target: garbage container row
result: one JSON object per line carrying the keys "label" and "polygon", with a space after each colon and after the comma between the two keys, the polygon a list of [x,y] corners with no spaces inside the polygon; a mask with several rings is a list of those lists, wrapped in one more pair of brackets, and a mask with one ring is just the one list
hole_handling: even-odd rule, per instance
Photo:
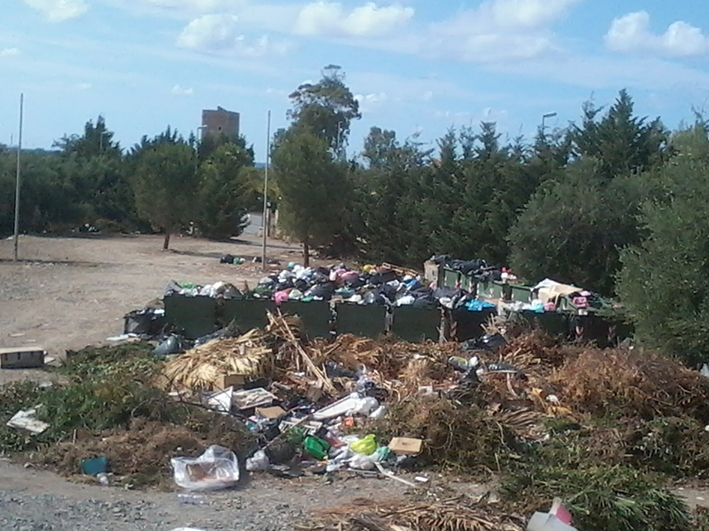
{"label": "garbage container row", "polygon": [[[326,337],[338,334],[351,334],[363,337],[376,338],[388,332],[410,342],[437,341],[442,338],[463,341],[481,336],[483,332],[482,325],[494,314],[496,310],[474,311],[460,309],[455,311],[403,306],[389,310],[379,305],[361,305],[342,303],[286,301],[278,307],[283,314],[300,316],[309,338]],[[166,322],[175,329],[179,330],[189,339],[199,338],[233,322],[242,330],[265,327],[267,323],[267,311],[275,312],[277,308],[273,301],[262,299],[237,299],[217,300],[206,297],[190,297],[179,295],[171,295],[164,298]]]}

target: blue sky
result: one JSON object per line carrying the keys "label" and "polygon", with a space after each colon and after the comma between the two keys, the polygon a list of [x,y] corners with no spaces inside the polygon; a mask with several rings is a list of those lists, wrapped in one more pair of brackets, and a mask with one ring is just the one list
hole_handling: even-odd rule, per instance
{"label": "blue sky", "polygon": [[450,127],[494,121],[505,135],[533,135],[544,113],[557,112],[546,124],[559,128],[579,118],[582,102],[591,98],[600,105],[610,103],[621,88],[628,88],[641,115],[660,116],[670,128],[692,118],[691,107],[709,109],[709,3],[704,0],[663,1],[657,0],[489,0],[485,1],[403,0],[342,0],[2,0],[0,8],[0,143],[16,142],[19,92],[25,92],[25,146],[47,147],[62,134],[80,132],[87,120],[103,114],[123,146],[131,146],[144,134],[156,135],[169,124],[187,135],[200,125],[201,109],[221,106],[241,113],[242,132],[255,147],[258,161],[265,157],[267,110],[273,111],[272,128],[285,126],[289,93],[305,80],[317,81],[325,64],[340,64],[347,74],[346,81],[361,102],[363,118],[353,126],[351,149],[360,149],[362,139],[372,125],[395,130],[401,139],[419,131],[421,140],[432,142]]}

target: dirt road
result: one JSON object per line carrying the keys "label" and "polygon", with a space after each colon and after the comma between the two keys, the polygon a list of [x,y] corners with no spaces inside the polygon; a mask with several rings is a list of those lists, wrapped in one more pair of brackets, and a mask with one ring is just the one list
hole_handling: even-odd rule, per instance
{"label": "dirt road", "polygon": [[[240,287],[244,280],[254,284],[263,276],[260,264],[249,263],[239,266],[220,264],[218,259],[225,254],[250,258],[261,255],[261,239],[255,235],[246,235],[238,242],[217,243],[191,238],[173,238],[170,252],[161,251],[162,238],[158,236],[132,236],[73,238],[57,238],[26,236],[20,238],[20,263],[12,262],[13,240],[0,240],[0,347],[42,344],[51,354],[61,354],[67,349],[74,349],[104,341],[108,337],[122,333],[124,314],[162,296],[164,288],[171,279],[199,283],[212,283],[220,280],[229,281]],[[298,248],[271,240],[268,256],[285,262],[302,260]]]}

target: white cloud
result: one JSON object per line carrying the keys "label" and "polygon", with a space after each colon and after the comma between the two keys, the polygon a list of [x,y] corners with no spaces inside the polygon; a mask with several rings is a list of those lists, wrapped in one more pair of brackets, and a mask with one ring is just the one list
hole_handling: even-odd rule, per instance
{"label": "white cloud", "polygon": [[225,14],[210,14],[192,20],[184,29],[178,38],[177,45],[183,48],[201,52],[220,53],[245,57],[261,57],[274,54],[281,55],[289,51],[291,47],[289,43],[281,41],[273,42],[265,35],[254,41],[248,41],[240,31],[240,25],[237,16]]}
{"label": "white cloud", "polygon": [[81,16],[88,11],[89,5],[83,0],[23,0],[28,6],[40,12],[51,22],[60,22]]}
{"label": "white cloud", "polygon": [[380,7],[375,2],[370,2],[348,11],[341,3],[320,1],[308,4],[301,9],[295,25],[295,33],[306,36],[351,37],[366,37],[381,36],[401,29],[407,25],[415,15],[415,9],[398,4]]}
{"label": "white cloud", "polygon": [[194,91],[192,87],[186,88],[184,88],[178,84],[177,84],[173,86],[170,93],[176,96],[190,96],[194,94]]}
{"label": "white cloud", "polygon": [[494,0],[485,3],[479,8],[480,15],[491,18],[495,24],[501,27],[528,28],[537,28],[556,21],[568,12],[571,7],[578,3],[582,0]]}
{"label": "white cloud", "polygon": [[387,93],[383,92],[378,92],[380,93],[356,94],[354,97],[358,102],[360,106],[360,111],[363,113],[368,113],[373,111],[389,100]]}
{"label": "white cloud", "polygon": [[20,51],[17,47],[12,47],[8,48],[0,49],[0,57],[7,57],[19,55]]}
{"label": "white cloud", "polygon": [[90,90],[88,89],[92,88],[92,84],[85,82],[81,82],[83,83],[79,83],[74,87],[77,89],[81,91]]}
{"label": "white cloud", "polygon": [[650,16],[645,10],[628,14],[614,19],[609,30],[605,36],[606,45],[612,50],[629,53],[649,53],[680,57],[699,56],[709,54],[709,36],[705,35],[701,29],[682,21],[677,21],[671,24],[663,34],[654,34],[650,28]]}
{"label": "white cloud", "polygon": [[432,24],[429,29],[429,34],[420,38],[417,48],[421,54],[437,57],[454,55],[471,62],[490,62],[495,61],[529,59],[557,49],[551,26],[565,16],[571,8],[583,0],[488,0],[474,9],[463,10],[446,20]]}

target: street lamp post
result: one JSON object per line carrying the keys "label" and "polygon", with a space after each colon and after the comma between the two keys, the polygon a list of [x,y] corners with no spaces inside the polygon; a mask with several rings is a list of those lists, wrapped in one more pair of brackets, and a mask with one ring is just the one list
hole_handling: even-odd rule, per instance
{"label": "street lamp post", "polygon": [[542,120],[541,124],[542,132],[543,134],[545,130],[545,121],[547,118],[551,118],[557,116],[557,112],[550,112],[542,115]]}

